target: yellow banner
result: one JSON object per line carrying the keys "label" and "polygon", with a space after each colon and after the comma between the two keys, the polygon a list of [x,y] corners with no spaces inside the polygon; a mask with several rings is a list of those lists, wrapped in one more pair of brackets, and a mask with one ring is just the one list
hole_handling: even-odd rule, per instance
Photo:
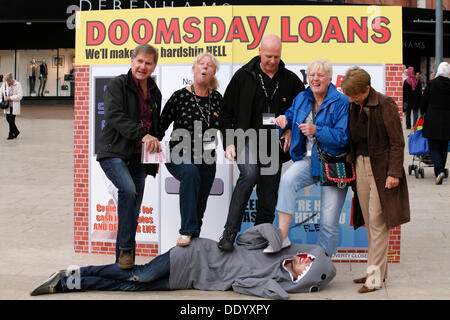
{"label": "yellow banner", "polygon": [[356,6],[213,6],[208,7],[164,8],[91,11],[77,12],[76,46],[76,61],[77,65],[126,64],[130,63],[131,51],[139,44],[148,43],[158,48],[160,56],[159,63],[167,64],[178,63],[191,63],[193,58],[201,52],[208,51],[218,57],[221,63],[244,63],[257,54],[260,41],[265,34],[273,33],[279,35],[283,43],[282,59],[288,63],[300,62],[305,63],[319,57],[326,58],[335,63],[402,63],[402,7]]}

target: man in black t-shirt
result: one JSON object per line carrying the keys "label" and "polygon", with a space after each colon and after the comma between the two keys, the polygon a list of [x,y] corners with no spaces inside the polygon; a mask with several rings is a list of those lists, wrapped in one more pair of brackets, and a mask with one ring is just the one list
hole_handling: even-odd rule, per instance
{"label": "man in black t-shirt", "polygon": [[[255,225],[273,222],[281,171],[281,163],[289,159],[288,151],[290,144],[290,130],[286,131],[281,138],[286,140],[282,150],[277,141],[275,151],[275,144],[271,143],[272,130],[275,129],[274,120],[278,115],[283,115],[299,92],[305,89],[303,84],[296,74],[286,69],[281,57],[282,45],[279,37],[272,33],[263,37],[259,50],[259,55],[255,57],[236,72],[227,87],[224,97],[224,107],[221,114],[221,122],[224,138],[225,155],[228,160],[236,161],[240,172],[232,197],[227,220],[223,234],[218,244],[219,248],[226,251],[232,251],[236,234],[240,231],[243,214],[250,196],[255,185],[258,199]],[[261,137],[261,133],[266,133],[267,140]],[[240,137],[243,133],[245,138]]]}

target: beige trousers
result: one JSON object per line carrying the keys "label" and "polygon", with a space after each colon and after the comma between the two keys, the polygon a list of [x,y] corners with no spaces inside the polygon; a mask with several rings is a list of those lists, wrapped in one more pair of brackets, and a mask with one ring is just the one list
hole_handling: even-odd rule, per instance
{"label": "beige trousers", "polygon": [[366,286],[372,288],[375,286],[381,286],[383,279],[387,278],[387,256],[390,234],[390,230],[387,229],[385,220],[382,214],[382,210],[379,196],[372,171],[369,157],[363,156],[358,156],[356,163],[356,187],[361,208],[363,215],[368,237],[368,246],[367,275]]}

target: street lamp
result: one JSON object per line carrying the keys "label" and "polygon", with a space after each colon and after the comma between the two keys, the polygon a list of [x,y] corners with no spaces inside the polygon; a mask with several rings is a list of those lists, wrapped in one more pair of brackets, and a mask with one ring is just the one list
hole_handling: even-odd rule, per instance
{"label": "street lamp", "polygon": [[443,58],[443,17],[442,4],[442,0],[436,0],[435,19],[436,19],[435,30],[435,70],[437,71],[439,64],[442,62]]}

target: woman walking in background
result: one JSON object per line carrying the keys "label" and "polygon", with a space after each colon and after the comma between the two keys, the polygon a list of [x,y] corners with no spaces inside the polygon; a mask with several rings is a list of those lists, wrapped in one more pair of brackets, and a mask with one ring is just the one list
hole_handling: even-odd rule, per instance
{"label": "woman walking in background", "polygon": [[413,127],[418,119],[418,115],[419,111],[420,101],[422,94],[422,85],[421,80],[417,78],[413,67],[409,67],[407,73],[408,74],[407,78],[404,82],[403,87],[403,101],[406,107],[406,128],[411,130],[411,110],[413,113]]}
{"label": "woman walking in background", "polygon": [[425,90],[420,106],[421,112],[424,116],[423,132],[423,137],[428,138],[430,151],[434,166],[434,170],[436,178],[436,184],[441,184],[445,176],[445,168],[448,152],[448,148],[450,137],[450,78],[450,65],[446,62],[442,62],[438,68],[435,79],[430,81]]}
{"label": "woman walking in background", "polygon": [[5,80],[1,86],[0,93],[2,101],[9,101],[9,107],[3,110],[6,115],[6,119],[9,125],[9,134],[7,140],[15,139],[20,133],[15,123],[16,115],[20,115],[20,102],[23,96],[21,83],[13,79],[13,74],[9,73],[5,75]]}

